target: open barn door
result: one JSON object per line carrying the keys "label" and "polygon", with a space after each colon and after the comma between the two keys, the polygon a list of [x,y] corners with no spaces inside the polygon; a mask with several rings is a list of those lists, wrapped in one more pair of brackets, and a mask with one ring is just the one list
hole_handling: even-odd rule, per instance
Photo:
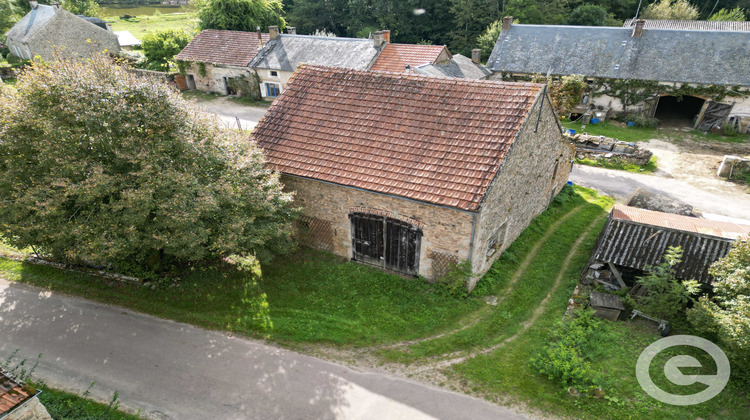
{"label": "open barn door", "polygon": [[710,101],[697,124],[696,128],[705,133],[712,129],[714,127],[723,125],[726,121],[733,107],[733,104],[725,104],[712,101]]}

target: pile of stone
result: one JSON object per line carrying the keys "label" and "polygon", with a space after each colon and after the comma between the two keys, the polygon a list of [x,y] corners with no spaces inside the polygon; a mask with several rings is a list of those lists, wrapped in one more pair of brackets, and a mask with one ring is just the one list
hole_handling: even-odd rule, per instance
{"label": "pile of stone", "polygon": [[603,136],[595,136],[582,133],[569,136],[574,142],[576,146],[576,155],[578,159],[590,159],[595,160],[602,159],[617,159],[625,163],[640,165],[644,165],[648,163],[652,156],[652,152],[648,150],[641,148],[634,143],[625,142]]}

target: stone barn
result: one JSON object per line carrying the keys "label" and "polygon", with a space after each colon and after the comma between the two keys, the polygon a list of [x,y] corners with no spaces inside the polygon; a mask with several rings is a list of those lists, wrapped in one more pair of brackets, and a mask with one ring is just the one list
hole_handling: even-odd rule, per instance
{"label": "stone barn", "polygon": [[295,204],[304,209],[299,225],[301,242],[366,264],[410,276],[439,279],[460,261],[470,261],[474,274],[469,289],[535,217],[543,211],[567,181],[575,150],[566,140],[542,84],[473,80],[301,65],[289,81],[288,87],[269,109],[251,135],[264,151],[269,165],[280,172],[286,189],[295,192]]}
{"label": "stone barn", "polygon": [[250,32],[208,29],[202,31],[174,58],[184,63],[186,88],[228,95],[238,94],[235,87],[246,82],[255,84],[254,73],[248,66],[259,51],[270,39],[270,35],[259,32]]}
{"label": "stone barn", "polygon": [[36,55],[45,60],[52,60],[58,51],[63,57],[78,57],[85,58],[104,51],[116,55],[120,50],[117,36],[107,27],[106,23],[98,19],[74,15],[58,6],[40,5],[35,1],[31,1],[31,11],[18,21],[6,34],[6,43],[12,54],[23,59],[33,59]]}

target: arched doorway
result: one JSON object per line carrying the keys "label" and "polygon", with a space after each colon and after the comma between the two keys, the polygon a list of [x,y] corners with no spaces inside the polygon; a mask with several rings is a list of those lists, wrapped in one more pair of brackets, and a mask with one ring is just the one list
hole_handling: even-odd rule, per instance
{"label": "arched doorway", "polygon": [[690,96],[674,97],[676,96],[661,96],[659,100],[654,116],[660,120],[660,126],[681,128],[684,127],[694,127],[695,119],[700,112],[705,102],[702,98]]}

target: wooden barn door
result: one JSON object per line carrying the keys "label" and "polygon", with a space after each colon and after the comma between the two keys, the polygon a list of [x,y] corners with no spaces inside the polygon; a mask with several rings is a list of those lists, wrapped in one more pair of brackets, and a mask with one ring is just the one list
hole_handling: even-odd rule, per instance
{"label": "wooden barn door", "polygon": [[420,244],[422,232],[416,227],[408,223],[394,219],[380,216],[359,213],[351,214],[353,260],[410,275],[417,275],[419,267]]}

